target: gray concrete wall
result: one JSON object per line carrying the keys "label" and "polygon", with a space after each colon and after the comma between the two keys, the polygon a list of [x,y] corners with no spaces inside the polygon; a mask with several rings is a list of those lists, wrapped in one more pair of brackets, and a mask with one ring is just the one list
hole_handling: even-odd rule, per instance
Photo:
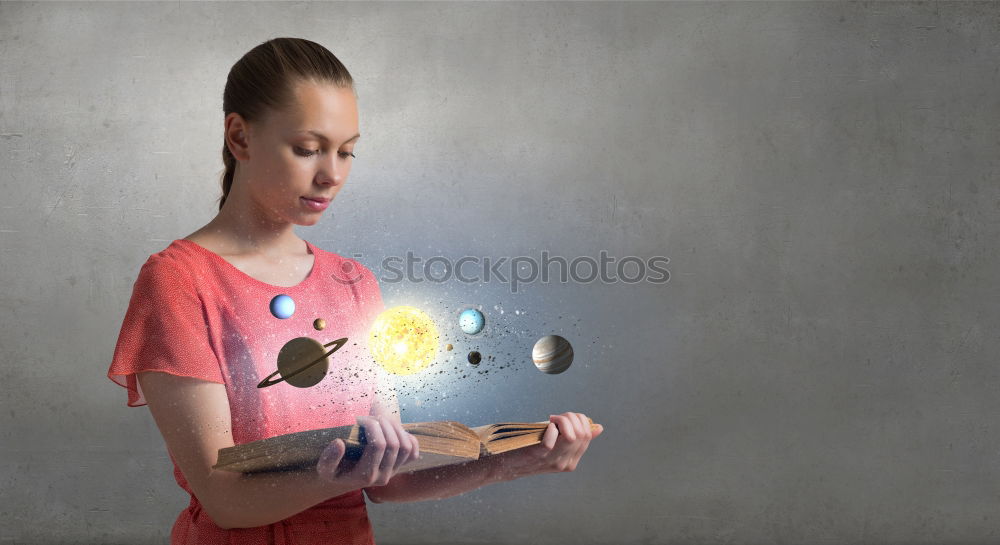
{"label": "gray concrete wall", "polygon": [[[669,257],[669,283],[527,283],[515,293],[504,282],[382,283],[387,304],[413,303],[445,316],[465,303],[482,305],[494,326],[479,348],[515,366],[491,375],[401,384],[406,420],[455,418],[471,423],[538,418],[568,410],[584,412],[606,426],[575,472],[508,482],[442,501],[370,506],[378,543],[992,543],[1000,529],[1000,369],[997,365],[1000,255],[1000,3],[980,3],[296,3],[4,3],[0,3],[0,326],[0,543],[166,543],[172,522],[186,503],[148,409],[126,408],[124,391],[104,377],[135,277],[146,257],[208,222],[216,210],[222,129],[221,95],[228,69],[246,50],[274,36],[316,39],[336,53],[356,77],[363,135],[349,182],[321,223],[298,234],[331,251],[354,255],[382,275],[385,256],[533,256],[544,250],[563,257]],[[563,376],[542,376],[527,360],[532,341],[545,333],[560,333],[576,345],[576,362]]]}

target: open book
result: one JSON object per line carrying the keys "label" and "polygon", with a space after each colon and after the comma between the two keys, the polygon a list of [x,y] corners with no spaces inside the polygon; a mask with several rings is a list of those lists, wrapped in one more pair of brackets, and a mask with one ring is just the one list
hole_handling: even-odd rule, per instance
{"label": "open book", "polygon": [[[465,462],[541,443],[548,421],[527,423],[499,423],[471,428],[455,421],[437,421],[433,422],[404,423],[402,427],[419,441],[420,458],[409,462],[400,468],[400,473],[404,473]],[[220,449],[214,469],[250,473],[299,469],[314,467],[326,446],[334,439],[341,438],[348,447],[343,460],[357,460],[363,451],[365,439],[363,429],[359,424],[291,433]],[[589,418],[592,429],[596,431],[596,425]]]}

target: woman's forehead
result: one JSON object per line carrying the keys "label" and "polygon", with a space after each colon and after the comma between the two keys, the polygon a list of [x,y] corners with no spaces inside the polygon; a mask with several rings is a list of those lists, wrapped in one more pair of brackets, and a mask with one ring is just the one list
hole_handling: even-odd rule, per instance
{"label": "woman's forehead", "polygon": [[269,130],[275,132],[281,137],[299,137],[327,142],[333,142],[338,143],[351,141],[360,137],[357,119],[349,120],[339,116],[307,115],[299,115],[287,113],[283,115],[273,115],[265,122]]}
{"label": "woman's forehead", "polygon": [[358,116],[356,102],[350,89],[342,89],[330,86],[319,86],[311,85],[309,89],[304,89],[301,85],[292,102],[282,116],[276,116],[276,124],[285,131],[299,133],[305,136],[332,139],[347,139],[357,134]]}
{"label": "woman's forehead", "polygon": [[300,84],[293,88],[293,99],[290,109],[300,115],[309,115],[315,113],[341,113],[348,114],[352,110],[356,111],[357,106],[353,90],[349,88],[342,88],[331,85]]}

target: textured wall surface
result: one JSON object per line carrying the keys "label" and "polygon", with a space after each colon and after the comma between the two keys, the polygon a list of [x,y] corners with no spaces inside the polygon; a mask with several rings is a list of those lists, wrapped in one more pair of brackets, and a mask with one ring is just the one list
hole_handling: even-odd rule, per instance
{"label": "textured wall surface", "polygon": [[[187,497],[174,482],[163,442],[147,409],[126,408],[124,391],[105,376],[136,273],[148,256],[207,223],[218,209],[223,89],[229,68],[244,52],[272,36],[298,36],[322,42],[344,62],[357,81],[362,136],[349,182],[319,224],[296,232],[327,250],[355,256],[382,276],[386,256],[527,256],[668,258],[669,281],[530,283],[383,282],[385,302],[417,304],[447,320],[462,304],[482,305],[492,326],[477,347],[511,366],[487,375],[467,370],[400,383],[405,421],[455,418],[473,424],[510,419],[540,419],[565,410],[584,412],[606,426],[575,472],[520,479],[441,501],[369,506],[379,543],[672,543],[996,543],[1000,526],[1000,336],[1000,67],[1000,3],[695,2],[691,3],[20,3],[0,2],[0,353],[0,543],[164,543]],[[533,340],[557,332],[574,342],[577,360],[562,376],[541,375],[529,363]]]}

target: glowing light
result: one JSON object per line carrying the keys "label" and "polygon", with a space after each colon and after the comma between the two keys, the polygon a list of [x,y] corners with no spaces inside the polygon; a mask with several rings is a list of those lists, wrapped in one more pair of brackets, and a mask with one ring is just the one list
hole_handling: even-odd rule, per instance
{"label": "glowing light", "polygon": [[426,313],[412,306],[398,306],[386,310],[379,314],[374,321],[369,336],[369,349],[375,361],[387,371],[395,374],[404,375],[412,374],[422,370],[433,362],[437,354],[439,337],[436,325]]}

